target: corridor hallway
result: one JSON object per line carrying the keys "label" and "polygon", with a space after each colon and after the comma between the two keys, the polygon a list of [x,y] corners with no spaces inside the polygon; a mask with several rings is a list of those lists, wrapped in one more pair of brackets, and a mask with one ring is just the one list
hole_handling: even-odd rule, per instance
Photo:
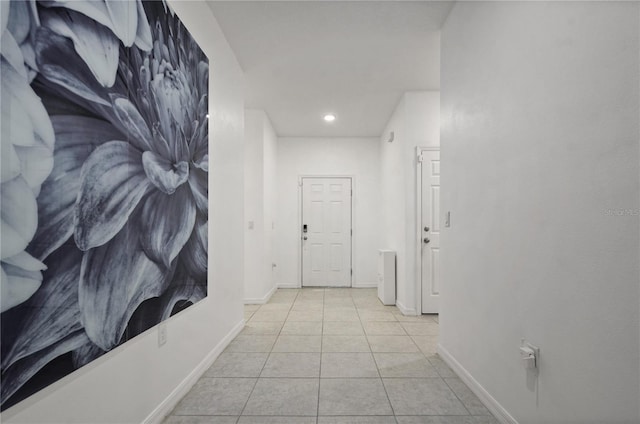
{"label": "corridor hallway", "polygon": [[303,424],[350,423],[377,424],[498,424],[477,398],[437,355],[436,348],[439,323],[437,315],[403,316],[395,306],[385,306],[378,300],[375,289],[304,288],[300,289],[279,289],[266,305],[245,305],[246,326],[172,412],[164,424],[245,423]]}

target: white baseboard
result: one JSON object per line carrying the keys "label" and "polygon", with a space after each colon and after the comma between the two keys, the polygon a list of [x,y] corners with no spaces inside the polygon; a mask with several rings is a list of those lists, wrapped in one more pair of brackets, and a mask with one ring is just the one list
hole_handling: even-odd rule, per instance
{"label": "white baseboard", "polygon": [[211,366],[216,359],[235,337],[241,332],[244,327],[245,323],[244,319],[235,325],[232,329],[209,353],[183,381],[144,419],[143,424],[159,424],[167,417],[179,402],[189,391],[199,379]]}
{"label": "white baseboard", "polygon": [[277,289],[279,287],[274,285],[270,291],[261,298],[245,298],[244,300],[244,304],[266,304]]}
{"label": "white baseboard", "polygon": [[409,308],[404,305],[398,300],[396,298],[396,305],[403,315],[408,316],[414,316],[418,315],[416,309],[414,308]]}
{"label": "white baseboard", "polygon": [[378,283],[376,282],[364,282],[360,283],[353,283],[352,287],[355,288],[376,288],[378,287]]}
{"label": "white baseboard", "polygon": [[512,416],[508,412],[497,400],[490,395],[487,391],[441,344],[437,344],[437,351],[438,353],[444,361],[473,392],[501,424],[518,424],[517,420]]}
{"label": "white baseboard", "polygon": [[[366,282],[362,283],[354,283],[351,288],[377,288],[377,283],[375,282],[367,283],[369,282]],[[300,285],[297,283],[277,283],[277,288],[289,289],[293,289],[300,288]]]}

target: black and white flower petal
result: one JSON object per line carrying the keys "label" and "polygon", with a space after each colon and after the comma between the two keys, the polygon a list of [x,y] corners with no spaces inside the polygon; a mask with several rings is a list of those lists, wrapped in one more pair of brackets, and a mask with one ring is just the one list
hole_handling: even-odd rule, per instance
{"label": "black and white flower petal", "polygon": [[189,176],[189,185],[198,209],[202,215],[206,217],[208,213],[208,173],[198,169],[191,169]]}
{"label": "black and white flower petal", "polygon": [[27,147],[15,146],[15,150],[20,162],[21,174],[36,197],[39,195],[41,185],[50,174],[53,168],[53,152],[47,147],[41,144],[40,146]]}
{"label": "black and white flower petal", "polygon": [[41,284],[42,280],[42,274],[38,271],[28,271],[16,266],[2,262],[0,281],[0,312],[4,312],[26,301],[37,291]]}
{"label": "black and white flower petal", "polygon": [[184,266],[195,279],[206,281],[207,275],[207,270],[208,232],[208,224],[206,218],[197,218],[195,227],[180,256],[180,260],[183,262]]}
{"label": "black and white flower petal", "polygon": [[189,175],[189,164],[185,161],[175,163],[156,154],[150,151],[147,151],[142,154],[142,162],[146,175],[156,188],[166,194],[173,194],[179,186],[187,182]]}
{"label": "black and white flower petal", "polygon": [[149,128],[145,120],[132,102],[124,96],[118,95],[111,95],[113,108],[122,128],[129,136],[129,141],[142,151],[150,151],[154,150],[154,144],[157,143],[152,136]]}
{"label": "black and white flower petal", "polygon": [[30,188],[25,179],[20,176],[9,181],[2,183],[0,187],[0,195],[2,207],[0,223],[0,232],[2,236],[0,240],[2,257],[11,257],[23,251],[34,236],[37,228],[37,204]]}
{"label": "black and white flower petal", "polygon": [[157,191],[149,195],[142,208],[140,241],[148,257],[156,262],[169,268],[188,240],[194,228],[196,216],[196,208],[195,203],[187,186],[182,186],[172,195]]}
{"label": "black and white flower petal", "polygon": [[72,93],[86,100],[105,106],[110,106],[105,89],[96,79],[87,65],[76,52],[73,43],[70,39],[59,35],[45,27],[39,27],[36,38],[36,53],[37,63],[40,73],[50,81],[68,90]]}
{"label": "black and white flower petal", "polygon": [[[26,113],[32,124],[34,133],[41,139],[44,144],[52,149],[55,137],[49,116],[40,99],[35,93],[24,76],[19,74],[9,63],[3,60],[0,63],[0,72],[2,76],[2,84],[3,106],[5,108],[4,97],[7,96],[7,106],[10,107],[14,104],[20,104],[21,107],[20,112]],[[8,112],[13,116],[18,113]]]}
{"label": "black and white flower petal", "polygon": [[79,298],[82,322],[91,341],[106,352],[120,343],[129,320],[137,308],[144,300],[161,295],[171,281],[172,270],[168,270],[149,259],[141,247],[138,237],[139,231],[132,225],[127,225],[109,243],[85,252],[82,263],[79,293]]}
{"label": "black and white flower petal", "polygon": [[7,354],[2,357],[2,370],[6,369],[18,361],[59,342],[73,333],[83,329],[80,320],[80,312],[78,304],[78,291],[82,253],[71,245],[58,254],[46,273],[46,278],[40,288],[29,300],[25,307],[31,311],[22,324],[23,329]]}
{"label": "black and white flower petal", "polygon": [[104,87],[111,87],[115,82],[119,60],[119,41],[110,29],[78,12],[66,9],[57,10],[45,9],[40,14],[42,25],[48,28],[61,36],[68,38],[72,41],[75,50],[89,68],[98,82]]}
{"label": "black and white flower petal", "polygon": [[153,187],[146,174],[142,164],[142,154],[129,143],[122,141],[109,141],[94,150],[84,164],[81,173],[81,185],[75,209],[74,224],[75,229],[74,233],[76,243],[81,250],[85,251],[104,244],[113,238],[126,224],[130,216],[141,200]]}
{"label": "black and white flower petal", "polygon": [[46,7],[67,9],[77,11],[107,27],[113,32],[126,47],[131,47],[135,41],[136,46],[144,50],[149,50],[151,42],[151,32],[144,9],[140,0],[131,1],[113,0],[44,0],[39,3]]}
{"label": "black and white flower petal", "polygon": [[74,350],[85,344],[88,339],[84,331],[79,330],[56,343],[23,359],[12,366],[3,375],[3,383],[1,387],[1,394],[0,399],[3,404],[32,377],[46,365],[51,361],[59,356]]}
{"label": "black and white flower petal", "polygon": [[38,201],[38,229],[29,247],[29,251],[35,256],[43,260],[66,242],[73,235],[74,229],[73,221],[74,217],[74,210],[81,184],[81,170],[84,163],[94,149],[105,142],[124,137],[113,125],[103,120],[79,115],[57,115],[52,117],[52,121],[57,137],[53,171],[43,184]]}

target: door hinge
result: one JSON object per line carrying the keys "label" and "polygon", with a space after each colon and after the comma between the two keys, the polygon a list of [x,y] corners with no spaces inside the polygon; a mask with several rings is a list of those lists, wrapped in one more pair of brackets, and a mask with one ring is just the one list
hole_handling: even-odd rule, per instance
{"label": "door hinge", "polygon": [[353,276],[353,269],[350,270],[350,275]]}
{"label": "door hinge", "polygon": [[423,161],[423,154],[421,153],[420,152],[417,156],[417,161],[418,163],[422,163]]}
{"label": "door hinge", "polygon": [[350,232],[351,236],[353,235],[353,231],[351,228]]}

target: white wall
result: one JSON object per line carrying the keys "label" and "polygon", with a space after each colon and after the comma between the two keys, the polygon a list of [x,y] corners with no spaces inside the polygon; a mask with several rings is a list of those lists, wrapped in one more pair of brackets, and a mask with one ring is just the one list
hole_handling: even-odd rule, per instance
{"label": "white wall", "polygon": [[264,196],[262,179],[263,173],[263,156],[264,112],[257,110],[245,110],[245,129],[244,196],[245,200],[244,207],[245,218],[244,227],[244,254],[245,260],[244,265],[245,269],[244,278],[244,294],[245,302],[259,301],[265,295],[262,262],[264,242],[263,214]]}
{"label": "white wall", "polygon": [[263,130],[263,191],[264,195],[263,216],[264,242],[264,252],[262,264],[266,287],[271,291],[276,285],[273,265],[275,262],[275,235],[277,230],[275,226],[277,211],[277,151],[278,147],[277,142],[277,136],[271,122],[266,114],[265,115]]}
{"label": "white wall", "polygon": [[210,208],[209,233],[209,275],[208,298],[166,321],[168,340],[163,347],[157,347],[157,329],[152,329],[2,413],[2,423],[138,423],[143,421],[203,360],[243,319],[242,299],[243,261],[243,96],[244,83],[241,70],[213,15],[204,2],[171,2],[175,10],[210,59],[210,155],[209,186]]}
{"label": "white wall", "polygon": [[353,210],[354,215],[353,260],[353,287],[377,285],[377,262],[381,227],[380,222],[379,167],[379,155],[378,138],[279,138],[277,155],[278,171],[277,197],[278,201],[276,243],[276,280],[279,286],[299,287],[300,283],[300,231],[299,224],[300,202],[298,181],[300,176],[354,176],[354,185]]}
{"label": "white wall", "polygon": [[244,232],[245,272],[244,295],[245,303],[265,303],[273,292],[275,285],[272,273],[274,221],[275,217],[276,203],[275,198],[277,137],[267,116],[263,110],[245,110],[245,162],[244,166],[245,186],[244,190],[245,200],[245,227]]}
{"label": "white wall", "polygon": [[[420,300],[416,295],[416,238],[418,234],[416,226],[416,147],[438,147],[440,143],[440,104],[439,91],[417,91],[404,94],[386,126],[379,142],[381,159],[380,163],[382,210],[382,221],[384,225],[381,229],[382,248],[391,249],[397,251],[397,306],[406,314],[417,314],[420,310]],[[395,133],[393,142],[388,142],[391,132]]]}
{"label": "white wall", "polygon": [[[451,211],[451,227],[442,231],[442,262],[441,347],[520,423],[639,423],[639,223],[639,4],[634,2],[461,2],[455,6],[442,31],[442,209]],[[522,336],[541,348],[540,372],[537,379],[521,368],[518,349]],[[630,210],[620,216],[606,211]]]}

